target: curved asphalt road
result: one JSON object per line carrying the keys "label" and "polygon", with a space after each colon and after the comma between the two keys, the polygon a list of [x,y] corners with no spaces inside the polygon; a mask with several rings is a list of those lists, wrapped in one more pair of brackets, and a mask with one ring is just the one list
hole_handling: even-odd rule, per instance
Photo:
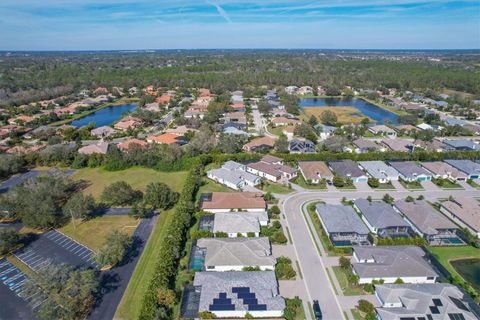
{"label": "curved asphalt road", "polygon": [[290,231],[296,255],[302,270],[309,300],[318,300],[323,314],[323,319],[334,320],[339,320],[344,319],[342,308],[329,280],[325,270],[323,262],[316,249],[315,244],[302,213],[302,207],[307,203],[314,201],[329,199],[340,201],[344,196],[348,199],[365,198],[369,196],[376,198],[381,197],[387,192],[396,199],[404,198],[409,195],[415,197],[422,195],[428,200],[434,201],[439,198],[447,198],[451,195],[453,196],[480,197],[480,191],[476,190],[438,190],[407,191],[409,190],[400,191],[304,191],[295,193],[284,198],[282,206],[286,219],[287,225]]}

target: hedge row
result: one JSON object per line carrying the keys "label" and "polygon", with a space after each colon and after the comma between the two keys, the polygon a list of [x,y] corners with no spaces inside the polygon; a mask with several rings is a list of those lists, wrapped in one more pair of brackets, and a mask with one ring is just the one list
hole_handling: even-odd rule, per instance
{"label": "hedge row", "polygon": [[191,218],[194,211],[194,200],[200,182],[201,172],[201,165],[197,164],[191,168],[185,180],[185,183],[174,213],[175,216],[164,226],[166,234],[164,241],[158,249],[158,259],[156,263],[154,275],[144,296],[143,295],[142,307],[139,319],[152,319],[156,318],[157,310],[161,308],[168,310],[172,307],[168,305],[161,305],[158,300],[158,291],[173,290],[179,260],[185,240],[186,232],[190,224]]}

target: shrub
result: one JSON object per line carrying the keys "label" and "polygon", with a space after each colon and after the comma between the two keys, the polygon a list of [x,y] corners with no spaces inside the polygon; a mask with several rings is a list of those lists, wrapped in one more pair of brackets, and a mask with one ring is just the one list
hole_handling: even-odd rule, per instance
{"label": "shrub", "polygon": [[118,206],[130,205],[142,198],[142,194],[141,191],[135,191],[127,182],[123,181],[118,181],[111,184],[104,189],[101,196],[102,201],[109,205]]}
{"label": "shrub", "polygon": [[374,178],[368,178],[368,185],[373,188],[378,188],[380,185],[380,183],[378,179]]}
{"label": "shrub", "polygon": [[278,258],[277,259],[277,263],[275,268],[275,272],[276,276],[279,280],[287,280],[295,278],[296,274],[296,273],[292,266],[292,260],[286,257],[282,256]]}
{"label": "shrub", "polygon": [[296,317],[299,308],[302,308],[302,300],[297,297],[293,298],[295,299],[290,299],[286,298],[285,301],[286,306],[284,310],[284,315],[285,320],[294,320]]}

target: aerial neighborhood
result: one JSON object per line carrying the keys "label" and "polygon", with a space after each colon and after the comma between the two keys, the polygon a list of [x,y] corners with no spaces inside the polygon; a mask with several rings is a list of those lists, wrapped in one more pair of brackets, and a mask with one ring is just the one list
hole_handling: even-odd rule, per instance
{"label": "aerial neighborhood", "polygon": [[[480,318],[480,282],[480,102],[476,89],[422,88],[423,82],[394,81],[357,81],[344,76],[338,84],[326,76],[288,76],[292,69],[304,67],[287,55],[258,54],[257,61],[264,61],[255,81],[246,72],[253,60],[242,55],[194,52],[190,55],[171,53],[160,59],[141,55],[127,68],[110,73],[132,74],[141,62],[149,66],[141,76],[112,83],[114,75],[39,95],[11,96],[1,103],[0,130],[0,273],[1,319],[42,319],[166,319],[261,318],[268,319],[463,320]],[[350,54],[320,57],[306,53],[311,62],[321,58],[346,67],[378,56]],[[415,66],[411,56],[383,55],[385,65],[398,60]],[[100,59],[105,69],[114,62]],[[281,66],[274,80],[268,75]]]}

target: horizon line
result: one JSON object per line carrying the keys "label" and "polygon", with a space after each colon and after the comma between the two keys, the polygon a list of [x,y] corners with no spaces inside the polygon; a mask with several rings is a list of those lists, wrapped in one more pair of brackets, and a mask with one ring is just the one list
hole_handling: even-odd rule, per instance
{"label": "horizon line", "polygon": [[0,52],[102,52],[111,51],[109,52],[118,51],[128,52],[149,51],[184,51],[217,50],[226,50],[230,51],[237,50],[274,50],[281,51],[279,50],[288,51],[300,50],[335,51],[407,51],[480,51],[480,47],[476,48],[304,48],[300,47],[294,48],[270,48],[266,47],[262,48],[230,48],[226,47],[224,48],[162,48],[155,49],[151,48],[139,49],[0,49]]}

